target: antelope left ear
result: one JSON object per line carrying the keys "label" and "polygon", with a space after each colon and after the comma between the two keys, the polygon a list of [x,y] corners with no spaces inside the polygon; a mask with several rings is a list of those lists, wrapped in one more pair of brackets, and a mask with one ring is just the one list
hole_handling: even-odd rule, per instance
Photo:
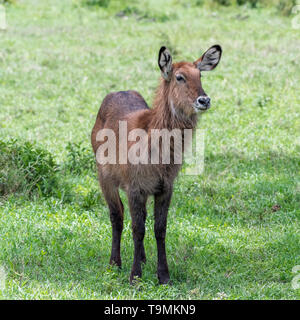
{"label": "antelope left ear", "polygon": [[166,47],[162,46],[160,49],[158,57],[158,64],[160,68],[161,72],[162,75],[165,80],[169,81],[171,80],[172,70],[172,59],[171,55],[169,51]]}
{"label": "antelope left ear", "polygon": [[194,64],[200,71],[209,71],[214,69],[218,64],[221,58],[222,53],[222,49],[221,46],[217,45],[215,45],[211,47],[202,55],[202,57],[195,61]]}

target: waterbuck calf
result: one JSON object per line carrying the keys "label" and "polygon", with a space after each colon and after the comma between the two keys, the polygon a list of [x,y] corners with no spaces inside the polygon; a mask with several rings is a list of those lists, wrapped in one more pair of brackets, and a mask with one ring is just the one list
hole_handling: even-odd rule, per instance
{"label": "waterbuck calf", "polygon": [[[158,61],[162,76],[154,98],[153,108],[149,108],[141,95],[135,91],[121,91],[108,94],[103,101],[99,111],[92,131],[91,138],[93,149],[96,156],[99,180],[102,191],[109,208],[112,230],[112,245],[110,263],[121,267],[120,245],[123,226],[123,205],[119,195],[119,187],[126,191],[132,220],[132,227],[134,246],[134,259],[130,279],[131,284],[135,276],[142,277],[141,262],[146,262],[143,240],[145,235],[146,205],[148,196],[153,195],[155,199],[154,210],[155,223],[154,227],[158,254],[157,274],[160,284],[166,284],[170,280],[165,248],[165,241],[168,209],[170,204],[174,180],[178,173],[181,164],[175,161],[176,155],[176,149],[174,144],[175,136],[169,144],[170,154],[169,163],[163,162],[161,154],[164,150],[161,141],[155,146],[144,142],[151,142],[152,136],[151,132],[157,130],[177,130],[182,141],[186,129],[192,130],[196,127],[198,115],[210,108],[210,99],[203,90],[201,83],[201,71],[210,71],[216,67],[221,57],[222,51],[220,45],[214,45],[205,52],[199,59],[192,63],[186,62],[172,63],[171,55],[166,47],[162,47],[159,52]],[[140,148],[139,153],[143,153],[149,161],[127,161],[130,148],[141,141],[131,137],[126,143],[119,143],[123,136],[120,132],[120,123],[126,124],[127,133],[137,128],[147,134],[140,138],[144,147]],[[116,146],[116,154],[112,157],[112,161],[105,161],[111,144]],[[159,162],[151,163],[151,157],[155,154],[159,154]],[[114,134],[113,143],[107,143],[109,132]],[[98,152],[105,144],[108,149],[104,152]]]}

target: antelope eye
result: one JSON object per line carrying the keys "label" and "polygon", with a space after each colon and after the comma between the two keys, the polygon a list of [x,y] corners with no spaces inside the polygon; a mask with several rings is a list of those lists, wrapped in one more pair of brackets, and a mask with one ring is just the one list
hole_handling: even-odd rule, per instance
{"label": "antelope eye", "polygon": [[176,80],[179,82],[185,82],[185,80],[183,76],[181,75],[176,75]]}

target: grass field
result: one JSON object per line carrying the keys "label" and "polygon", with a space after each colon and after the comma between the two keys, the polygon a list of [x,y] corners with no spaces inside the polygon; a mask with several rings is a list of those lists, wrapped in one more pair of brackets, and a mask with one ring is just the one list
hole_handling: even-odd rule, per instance
{"label": "grass field", "polygon": [[[0,299],[300,299],[300,289],[292,289],[293,267],[300,264],[300,246],[299,117],[300,45],[299,30],[292,29],[291,18],[277,14],[271,9],[263,9],[186,6],[183,1],[153,1],[124,6],[120,4],[106,8],[82,5],[77,1],[37,1],[29,0],[6,6],[7,30],[0,32],[0,140],[16,139],[19,146],[28,141],[52,154],[56,165],[54,172],[57,182],[51,191],[26,193],[26,189],[0,197],[0,263],[6,274],[5,288],[0,289]],[[156,276],[156,246],[153,228],[153,200],[149,200],[145,242],[147,262],[143,269],[143,279],[133,287],[128,284],[133,255],[131,224],[126,197],[122,194],[126,209],[122,246],[123,270],[108,266],[111,241],[111,228],[108,211],[98,187],[90,143],[90,134],[101,101],[108,92],[131,89],[139,91],[150,105],[160,75],[157,63],[157,54],[161,45],[166,45],[173,54],[173,61],[194,60],[216,42],[223,46],[222,60],[215,71],[204,74],[202,85],[212,100],[212,107],[201,119],[198,128],[205,129],[205,170],[201,176],[187,177],[182,174],[178,177],[169,213],[167,235],[167,250],[172,286],[159,286]],[[18,180],[19,172],[15,171],[14,180]]]}

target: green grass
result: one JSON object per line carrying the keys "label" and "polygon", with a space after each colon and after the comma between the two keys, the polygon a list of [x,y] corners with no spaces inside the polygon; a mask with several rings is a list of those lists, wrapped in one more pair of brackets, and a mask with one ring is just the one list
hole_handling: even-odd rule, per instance
{"label": "green grass", "polygon": [[[292,288],[293,267],[300,264],[299,98],[300,52],[299,30],[292,29],[291,17],[276,15],[273,10],[228,7],[211,9],[199,6],[185,6],[181,1],[151,1],[146,5],[138,2],[105,7],[81,5],[79,1],[30,1],[6,6],[8,29],[0,32],[0,140],[16,139],[20,145],[29,141],[39,149],[51,153],[59,167],[55,173],[58,185],[48,194],[37,192],[29,197],[26,192],[10,193],[0,198],[0,265],[7,271],[6,288],[0,291],[0,299],[300,299],[300,291]],[[159,78],[157,54],[161,45],[166,44],[173,53],[173,60],[196,60],[202,52],[215,43],[223,45],[223,56],[217,70],[203,75],[203,87],[212,99],[212,108],[202,117],[198,127],[205,130],[205,171],[200,177],[187,177],[182,174],[177,179],[169,214],[167,234],[167,253],[173,286],[159,286],[156,277],[156,247],[153,229],[153,199],[149,200],[145,244],[147,263],[143,270],[143,279],[135,287],[128,284],[133,255],[133,245],[126,196],[122,193],[126,209],[122,248],[123,269],[108,267],[111,241],[111,229],[107,207],[99,190],[95,171],[91,164],[90,133],[101,101],[109,91],[137,89],[150,104]]]}

